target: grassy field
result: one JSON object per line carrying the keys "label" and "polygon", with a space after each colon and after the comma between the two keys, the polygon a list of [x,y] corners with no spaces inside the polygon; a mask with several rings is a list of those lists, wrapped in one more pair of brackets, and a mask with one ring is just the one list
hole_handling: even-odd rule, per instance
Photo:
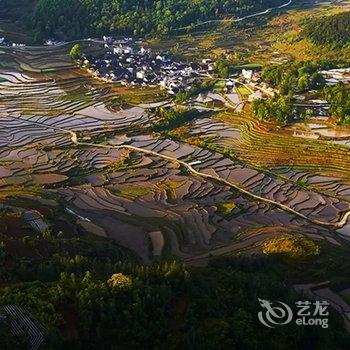
{"label": "grassy field", "polygon": [[249,96],[251,95],[251,91],[249,89],[242,85],[238,85],[236,89],[237,91],[237,92],[242,100],[244,100]]}
{"label": "grassy field", "polygon": [[217,205],[219,215],[225,216],[231,214],[236,207],[235,203],[231,202],[224,202],[226,203],[221,203]]}
{"label": "grassy field", "polygon": [[152,103],[164,101],[167,97],[166,91],[162,90],[158,87],[136,88],[129,88],[122,86],[112,86],[111,93],[115,93],[123,99],[127,103],[133,105],[137,105],[147,103]]}
{"label": "grassy field", "polygon": [[226,80],[219,80],[214,84],[213,89],[216,90],[220,90],[224,88],[226,84],[225,81]]}
{"label": "grassy field", "polygon": [[129,186],[127,187],[122,187],[117,189],[116,191],[112,191],[112,193],[115,192],[114,193],[133,198],[138,198],[146,195],[149,193],[149,189],[144,187],[136,186]]}

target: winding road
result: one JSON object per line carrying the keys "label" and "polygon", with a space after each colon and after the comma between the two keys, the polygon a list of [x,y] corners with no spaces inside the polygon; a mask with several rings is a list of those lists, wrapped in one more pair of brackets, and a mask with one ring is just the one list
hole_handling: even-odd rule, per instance
{"label": "winding road", "polygon": [[157,157],[179,165],[187,169],[193,175],[216,182],[235,190],[255,200],[274,206],[292,214],[300,218],[317,225],[339,229],[343,228],[347,223],[348,219],[350,216],[350,210],[346,212],[342,218],[336,222],[326,222],[311,218],[283,204],[270,199],[259,196],[251,192],[232,182],[218,176],[215,176],[198,171],[195,169],[188,163],[179,159],[169,156],[150,150],[130,145],[116,145],[118,146],[95,143],[79,142],[76,132],[58,127],[41,123],[36,121],[24,120],[18,117],[11,117],[11,118],[27,122],[32,124],[39,125],[48,129],[56,130],[61,132],[68,133],[71,137],[71,141],[76,145],[90,147],[109,149],[126,149],[148,155]]}

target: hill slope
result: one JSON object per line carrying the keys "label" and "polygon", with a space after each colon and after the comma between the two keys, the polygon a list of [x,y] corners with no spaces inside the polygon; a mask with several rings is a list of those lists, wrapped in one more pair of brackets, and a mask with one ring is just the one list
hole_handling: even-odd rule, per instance
{"label": "hill slope", "polygon": [[[195,1],[187,0],[156,0],[144,1],[132,0],[128,1],[98,0],[33,0],[17,0],[25,5],[31,2],[32,6],[31,21],[31,26],[35,31],[37,38],[46,38],[52,36],[63,39],[68,39],[113,33],[123,35],[167,35],[172,29],[197,23],[204,20],[220,18],[227,16],[239,16],[282,4],[285,0],[199,0]],[[18,4],[14,7],[12,2],[8,0],[2,0],[3,8],[14,12],[19,8]]]}
{"label": "hill slope", "polygon": [[302,35],[310,39],[314,44],[319,45],[329,45],[337,47],[344,47],[350,43],[350,12],[347,12],[325,17],[321,19],[318,18],[313,20],[308,23],[302,33]]}

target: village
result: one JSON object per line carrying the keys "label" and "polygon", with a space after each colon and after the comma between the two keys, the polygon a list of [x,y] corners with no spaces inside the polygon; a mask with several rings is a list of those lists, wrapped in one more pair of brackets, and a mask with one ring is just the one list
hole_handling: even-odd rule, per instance
{"label": "village", "polygon": [[[104,35],[102,39],[95,39],[89,38],[80,42],[93,42],[104,46],[104,51],[94,55],[85,53],[82,58],[78,60],[81,66],[94,76],[107,82],[120,83],[129,87],[160,87],[166,89],[170,96],[176,96],[181,92],[187,92],[194,86],[198,86],[204,79],[211,80],[218,79],[214,93],[219,91],[229,105],[234,106],[236,111],[241,111],[245,104],[260,99],[268,99],[278,95],[279,91],[262,79],[260,69],[243,68],[232,73],[226,78],[219,78],[216,68],[217,61],[212,58],[204,58],[196,62],[185,62],[169,53],[155,52],[150,48],[144,46],[142,39],[134,39],[129,37],[117,38]],[[309,90],[303,93],[296,93],[293,97],[293,106],[298,109],[302,109],[320,120],[326,120],[329,115],[329,108],[328,103],[320,98],[317,90]],[[333,86],[340,83],[350,84],[350,68],[338,68],[336,69],[322,70],[318,72],[323,76],[326,86]],[[0,37],[0,46],[24,48],[26,44],[10,42],[4,37]],[[44,42],[44,46],[63,46],[70,43],[49,39]],[[200,94],[196,101],[203,103],[210,102],[210,97]],[[214,100],[224,101],[218,94]]]}
{"label": "village", "polygon": [[93,75],[109,82],[120,82],[128,86],[160,86],[167,89],[170,95],[175,95],[181,91],[188,91],[193,84],[197,84],[203,78],[211,78],[210,74],[214,71],[214,61],[210,59],[204,59],[198,63],[184,63],[170,56],[163,54],[152,53],[151,49],[143,47],[139,41],[134,42],[132,38],[116,39],[104,36],[103,39],[106,51],[99,56],[85,55],[82,60],[82,66],[88,69]]}
{"label": "village", "polygon": [[[159,86],[166,89],[169,95],[175,96],[180,92],[189,91],[193,85],[200,83],[204,79],[212,79],[217,78],[215,60],[211,58],[205,58],[197,62],[184,63],[179,59],[168,54],[154,52],[149,48],[144,47],[141,40],[135,40],[128,38],[116,39],[112,37],[104,36],[102,42],[105,49],[103,53],[96,56],[89,54],[84,55],[80,64],[96,77],[108,82],[117,82],[130,87],[138,86],[147,87]],[[221,88],[227,94],[237,93],[237,87],[245,88],[245,96],[240,96],[240,100],[250,102],[254,100],[271,98],[277,95],[278,91],[261,79],[261,75],[258,70],[242,68],[222,81]],[[297,94],[293,96],[297,106],[302,108],[315,107],[324,118],[327,114],[327,103],[315,97],[315,91],[311,91],[301,94]],[[326,87],[341,83],[348,84],[350,80],[349,68],[320,71],[325,80]],[[236,95],[233,100],[237,102]]]}

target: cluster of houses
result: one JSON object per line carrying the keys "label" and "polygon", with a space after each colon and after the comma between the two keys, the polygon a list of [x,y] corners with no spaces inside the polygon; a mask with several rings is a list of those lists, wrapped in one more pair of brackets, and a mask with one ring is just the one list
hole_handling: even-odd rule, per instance
{"label": "cluster of houses", "polygon": [[[243,69],[238,79],[240,83],[244,84],[253,91],[256,92],[256,98],[271,97],[275,96],[278,92],[278,91],[265,82],[261,80],[259,72],[253,70],[249,70]],[[333,86],[339,84],[339,83],[350,84],[350,68],[339,68],[333,69],[320,71],[320,75],[321,73],[325,79],[327,86]],[[317,94],[317,91],[309,91],[305,94],[293,95],[294,99],[298,101],[302,101],[309,100],[310,103],[319,104],[325,104],[325,101],[315,100],[310,100],[307,95],[313,95]]]}
{"label": "cluster of houses", "polygon": [[0,37],[0,44],[1,46],[16,47],[24,47],[27,45],[20,43],[16,43],[11,41],[7,41],[6,42],[5,37]]}
{"label": "cluster of houses", "polygon": [[[294,102],[293,105],[295,109],[300,112],[303,111],[308,115],[316,117],[316,119],[325,120],[329,118],[329,105],[327,101],[317,98],[318,94],[317,90],[311,90],[304,94],[297,94],[293,95]],[[239,82],[247,87],[252,93],[248,99],[250,101],[273,97],[279,92],[277,90],[267,84],[266,82],[262,81],[259,73],[253,70],[247,70],[243,69],[238,79]],[[327,85],[334,85],[340,82],[346,83],[350,83],[350,68],[346,68],[342,69],[334,69],[327,71],[323,71],[319,72],[325,77]]]}
{"label": "cluster of houses", "polygon": [[126,38],[119,40],[109,37],[104,37],[104,44],[106,51],[99,56],[85,55],[82,61],[83,66],[96,76],[107,81],[120,82],[130,86],[161,86],[167,89],[170,94],[174,95],[181,91],[186,91],[190,89],[192,85],[198,83],[204,76],[209,76],[214,69],[214,62],[210,59],[205,59],[198,63],[184,63],[168,55],[152,53],[151,49],[143,47],[139,41],[134,41],[130,38]]}
{"label": "cluster of houses", "polygon": [[350,68],[341,68],[337,69],[334,69],[326,70],[319,72],[322,74],[326,81],[326,85],[329,86],[333,86],[338,84],[339,83],[349,84],[350,82]]}
{"label": "cluster of houses", "polygon": [[248,69],[242,69],[240,77],[240,82],[245,85],[248,89],[252,91],[252,93],[249,97],[250,101],[258,99],[261,99],[265,97],[272,97],[276,95],[277,91],[266,83],[261,81],[260,75],[257,71]]}

